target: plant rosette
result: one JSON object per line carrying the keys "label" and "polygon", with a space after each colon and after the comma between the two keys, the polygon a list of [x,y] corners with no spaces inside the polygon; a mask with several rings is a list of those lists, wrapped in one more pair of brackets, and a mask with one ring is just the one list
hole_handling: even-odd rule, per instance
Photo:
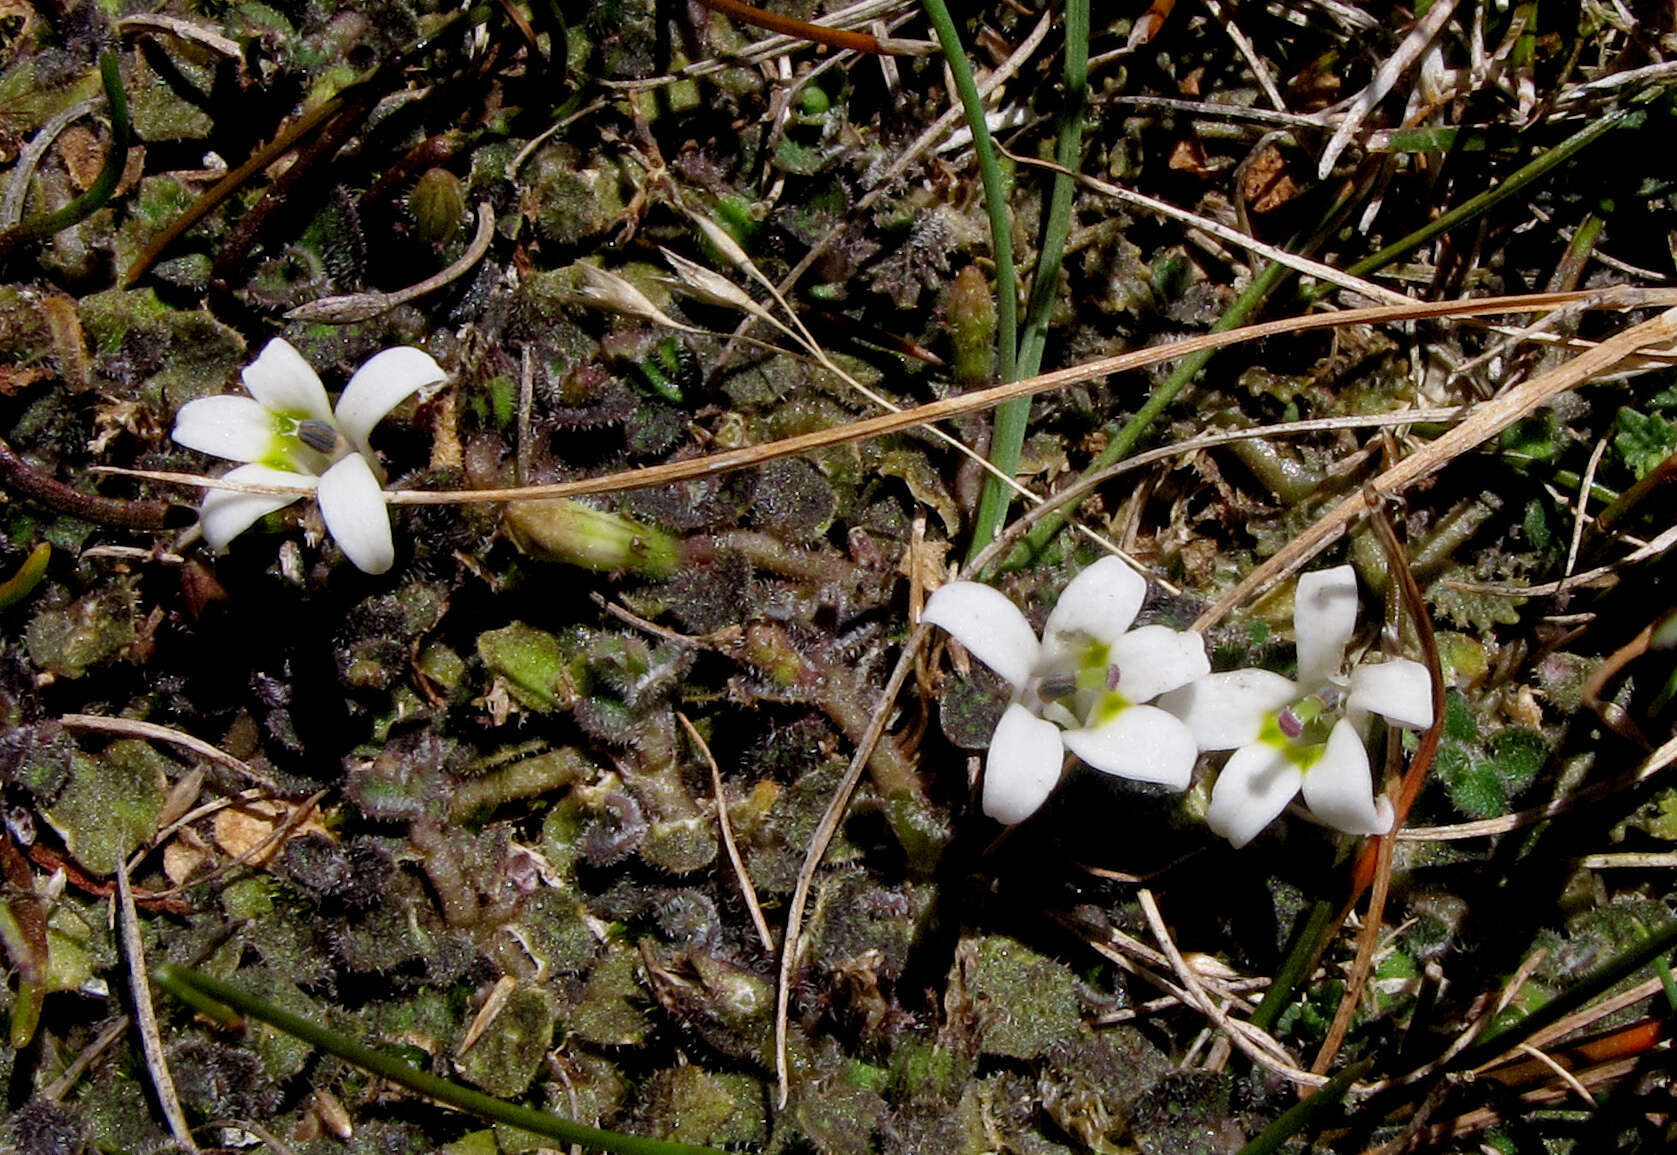
{"label": "plant rosette", "polygon": [[1395,820],[1389,801],[1375,794],[1365,741],[1375,715],[1400,728],[1426,729],[1433,720],[1430,675],[1422,664],[1402,657],[1347,666],[1347,651],[1355,631],[1359,600],[1355,573],[1349,565],[1301,575],[1295,596],[1294,625],[1299,670],[1296,681],[1260,668],[1213,673],[1164,696],[1159,704],[1185,721],[1201,750],[1233,750],[1215,782],[1207,815],[1208,826],[1238,848],[1251,841],[1301,793],[1309,812],[1326,825],[1348,834],[1368,835],[1389,833]]}
{"label": "plant rosette", "polygon": [[1157,625],[1131,628],[1146,594],[1147,583],[1117,558],[1105,558],[1088,567],[1067,585],[1038,638],[1024,614],[1002,593],[984,584],[960,580],[938,588],[927,602],[922,619],[945,630],[978,659],[1011,684],[1014,696],[995,728],[988,748],[982,795],[983,812],[1006,825],[1020,822],[1038,809],[1061,778],[1067,751],[1097,770],[1123,778],[1186,789],[1199,751],[1189,727],[1173,714],[1147,703],[1206,674],[1210,668],[1202,636]]}

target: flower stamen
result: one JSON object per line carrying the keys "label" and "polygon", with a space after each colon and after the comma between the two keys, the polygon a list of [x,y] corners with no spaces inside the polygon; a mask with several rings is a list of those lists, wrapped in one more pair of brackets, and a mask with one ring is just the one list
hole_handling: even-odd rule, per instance
{"label": "flower stamen", "polygon": [[1045,675],[1039,681],[1037,690],[1039,697],[1045,701],[1056,701],[1070,696],[1078,690],[1078,674],[1074,671],[1065,671]]}
{"label": "flower stamen", "polygon": [[339,433],[331,424],[318,419],[310,418],[302,421],[297,425],[296,436],[303,444],[323,454],[332,454],[338,447],[342,439]]}

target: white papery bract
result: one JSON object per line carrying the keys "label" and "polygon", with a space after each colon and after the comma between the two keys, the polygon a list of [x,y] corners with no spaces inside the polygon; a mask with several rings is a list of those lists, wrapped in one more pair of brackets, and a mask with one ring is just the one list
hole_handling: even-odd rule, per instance
{"label": "white papery bract", "polygon": [[[225,395],[190,401],[179,410],[172,437],[183,446],[244,463],[224,476],[230,481],[313,489],[326,527],[352,563],[367,573],[383,573],[392,566],[395,554],[389,519],[382,493],[383,475],[368,441],[373,426],[407,397],[446,380],[447,373],[422,349],[406,346],[383,350],[364,363],[351,378],[333,410],[318,376],[292,345],[276,337],[240,375],[250,396]],[[219,550],[261,517],[293,503],[303,495],[210,490],[200,508],[200,528],[210,547]]]}
{"label": "white papery bract", "polygon": [[982,800],[983,812],[1005,824],[1017,823],[1035,812],[1058,782],[1068,750],[1099,771],[1130,779],[1186,788],[1198,751],[1189,728],[1175,716],[1146,703],[1205,674],[1210,669],[1201,635],[1158,626],[1130,629],[1146,593],[1146,582],[1117,558],[1106,558],[1085,569],[1064,590],[1039,640],[1023,613],[1002,593],[978,582],[956,581],[939,588],[928,601],[922,619],[946,630],[977,658],[1013,685],[1014,698],[994,730],[987,757]]}
{"label": "white papery bract", "polygon": [[1206,822],[1237,848],[1254,839],[1301,791],[1307,808],[1326,825],[1350,834],[1384,834],[1392,828],[1393,812],[1387,799],[1375,796],[1365,740],[1372,714],[1402,728],[1426,729],[1433,721],[1430,674],[1422,664],[1406,659],[1389,659],[1345,669],[1346,652],[1355,629],[1358,600],[1356,578],[1350,565],[1301,575],[1295,597],[1294,624],[1300,671],[1297,681],[1257,668],[1210,674],[1163,697],[1159,704],[1184,720],[1202,750],[1234,750],[1214,784]]}

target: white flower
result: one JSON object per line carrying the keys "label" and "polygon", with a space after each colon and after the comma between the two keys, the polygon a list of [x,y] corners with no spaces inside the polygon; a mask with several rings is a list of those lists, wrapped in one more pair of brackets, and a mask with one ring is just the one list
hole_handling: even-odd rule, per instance
{"label": "white flower", "polygon": [[1423,665],[1405,658],[1359,664],[1345,674],[1346,650],[1354,633],[1358,604],[1356,578],[1350,565],[1301,575],[1295,597],[1294,620],[1299,675],[1297,682],[1258,668],[1211,674],[1166,696],[1159,704],[1185,720],[1202,750],[1235,749],[1214,785],[1207,817],[1209,827],[1239,847],[1250,841],[1301,792],[1310,811],[1329,826],[1350,834],[1384,834],[1392,828],[1393,812],[1387,799],[1375,796],[1364,736],[1372,713],[1399,727],[1426,729],[1433,721],[1430,675]]}
{"label": "white flower", "polygon": [[[388,515],[381,491],[384,478],[367,440],[374,424],[419,389],[445,381],[447,374],[421,349],[404,346],[383,350],[364,363],[351,378],[333,411],[319,378],[293,346],[276,337],[240,375],[250,396],[224,395],[190,401],[179,410],[172,437],[187,448],[246,463],[224,475],[229,481],[314,488],[325,526],[352,562],[365,573],[384,573],[394,562],[394,549]],[[200,527],[209,546],[219,551],[256,520],[299,499],[300,495],[210,490],[200,508]]]}
{"label": "white flower", "polygon": [[1202,636],[1155,625],[1129,630],[1146,593],[1146,582],[1117,558],[1106,558],[1087,568],[1069,583],[1048,619],[1040,643],[1022,612],[997,590],[975,582],[957,581],[939,588],[927,602],[923,620],[941,627],[1014,687],[1014,698],[997,725],[989,745],[982,799],[985,814],[1013,825],[1035,812],[1059,780],[1067,750],[1100,771],[1131,779],[1186,788],[1198,751],[1189,728],[1170,713],[1144,703],[1207,673],[1209,666]]}

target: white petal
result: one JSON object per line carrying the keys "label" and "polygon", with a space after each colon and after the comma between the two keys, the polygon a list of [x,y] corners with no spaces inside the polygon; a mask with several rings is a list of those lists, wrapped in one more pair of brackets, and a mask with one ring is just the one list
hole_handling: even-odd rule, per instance
{"label": "white petal", "polygon": [[1173,715],[1152,706],[1132,705],[1122,710],[1110,721],[1094,727],[1065,731],[1061,736],[1066,748],[1097,770],[1132,780],[1164,784],[1177,789],[1186,789],[1199,751],[1187,726]]}
{"label": "white petal", "polygon": [[176,442],[188,448],[235,461],[254,462],[273,456],[278,448],[274,414],[253,398],[237,395],[222,395],[190,401],[178,411],[172,436]]}
{"label": "white petal", "polygon": [[939,587],[927,602],[921,619],[947,631],[977,658],[1018,689],[1022,689],[1035,671],[1040,648],[1033,630],[1021,611],[1002,593],[989,586],[969,581],[955,581]]}
{"label": "white petal", "polygon": [[447,379],[447,373],[423,350],[410,346],[400,346],[381,351],[362,365],[350,379],[336,406],[336,425],[357,450],[369,453],[368,438],[374,425],[409,396],[427,386],[438,384]]}
{"label": "white petal", "polygon": [[1311,812],[1328,825],[1349,834],[1384,834],[1392,828],[1393,812],[1385,797],[1375,799],[1366,749],[1354,726],[1346,720],[1340,720],[1330,733],[1323,756],[1304,774],[1303,791],[1304,799]]}
{"label": "white petal", "polygon": [[1118,666],[1120,674],[1117,690],[1131,702],[1148,702],[1165,692],[1184,686],[1208,674],[1210,667],[1203,636],[1191,631],[1179,631],[1162,626],[1148,626],[1129,631],[1112,644],[1111,661]]}
{"label": "white petal", "polygon": [[353,564],[363,571],[372,574],[384,573],[393,565],[395,554],[389,518],[379,482],[367,460],[359,454],[351,454],[330,468],[320,479],[317,499],[327,530]]}
{"label": "white petal", "polygon": [[1396,726],[1425,730],[1432,725],[1433,717],[1431,678],[1426,666],[1412,660],[1398,658],[1372,664],[1361,664],[1352,671],[1348,707],[1352,710],[1379,714]]}
{"label": "white petal", "polygon": [[1262,743],[1240,747],[1231,755],[1213,786],[1211,801],[1207,813],[1207,823],[1214,832],[1229,839],[1236,849],[1249,842],[1277,816],[1298,793],[1303,775],[1282,750]]}
{"label": "white petal", "polygon": [[1146,581],[1118,558],[1106,557],[1086,568],[1069,583],[1049,616],[1043,635],[1043,667],[1056,670],[1073,667],[1089,642],[1112,644],[1128,630],[1141,606],[1146,592]]}
{"label": "white petal", "polygon": [[1267,670],[1250,668],[1211,674],[1162,696],[1156,703],[1180,718],[1187,724],[1202,750],[1234,749],[1256,740],[1268,716],[1301,696],[1300,686],[1289,679]]}
{"label": "white petal", "polygon": [[327,396],[318,376],[292,345],[282,339],[276,338],[269,341],[258,357],[242,371],[241,378],[250,395],[270,412],[331,422],[331,412]]}
{"label": "white petal", "polygon": [[[302,494],[273,495],[213,489],[208,491],[200,507],[200,528],[207,543],[217,551],[225,549],[232,539],[260,518],[299,500]],[[313,476],[280,470],[261,465],[250,464],[237,467],[224,475],[225,479],[238,482],[313,487],[317,482]]]}
{"label": "white petal", "polygon": [[1301,575],[1297,583],[1294,612],[1295,638],[1298,657],[1298,681],[1307,691],[1315,689],[1328,679],[1340,673],[1347,647],[1354,632],[1358,608],[1357,584],[1352,566],[1346,565]]}
{"label": "white petal", "polygon": [[1037,717],[1022,705],[1015,703],[1007,708],[994,730],[988,752],[982,794],[982,810],[992,818],[1009,826],[1022,821],[1040,807],[1060,778],[1064,759],[1064,752],[1058,727]]}

